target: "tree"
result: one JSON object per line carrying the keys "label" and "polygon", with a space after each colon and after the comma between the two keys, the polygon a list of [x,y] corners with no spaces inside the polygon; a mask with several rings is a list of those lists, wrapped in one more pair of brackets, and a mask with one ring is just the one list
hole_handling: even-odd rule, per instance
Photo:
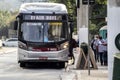
{"label": "tree", "polygon": [[0,11],[0,39],[3,35],[4,36],[8,37],[8,29],[12,27],[13,27],[13,23],[15,19],[17,12],[18,11],[13,12],[7,11]]}
{"label": "tree", "polygon": [[103,4],[106,5],[107,4],[107,0],[97,0],[95,1],[99,4]]}
{"label": "tree", "polygon": [[[90,33],[93,35],[95,34],[100,34],[98,33],[100,28],[104,26],[104,25],[107,25],[107,22],[105,21],[105,19],[107,15],[107,0],[96,0],[95,4],[94,5],[91,5],[90,9],[91,8],[91,12],[90,13],[91,13],[90,20],[91,21],[91,24],[94,24],[95,26],[93,27],[90,26]],[[96,26],[96,27],[95,27]]]}
{"label": "tree", "polygon": [[[7,25],[10,14],[6,11],[0,11],[0,27],[3,27]],[[7,20],[7,18],[8,18],[8,19]]]}
{"label": "tree", "polygon": [[15,14],[8,11],[0,11],[0,28],[3,27],[9,27],[11,22],[15,19],[16,15],[13,15]]}

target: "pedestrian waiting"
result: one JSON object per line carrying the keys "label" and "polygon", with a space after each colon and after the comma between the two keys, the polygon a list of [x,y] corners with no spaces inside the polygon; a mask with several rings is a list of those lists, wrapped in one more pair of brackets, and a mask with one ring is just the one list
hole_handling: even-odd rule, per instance
{"label": "pedestrian waiting", "polygon": [[94,53],[95,60],[96,62],[99,61],[98,48],[98,44],[99,36],[97,35],[95,35],[92,40],[91,43],[91,47]]}

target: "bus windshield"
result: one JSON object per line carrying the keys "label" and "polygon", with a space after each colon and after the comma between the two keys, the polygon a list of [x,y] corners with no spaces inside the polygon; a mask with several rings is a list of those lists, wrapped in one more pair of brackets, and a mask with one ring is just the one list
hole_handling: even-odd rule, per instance
{"label": "bus windshield", "polygon": [[37,22],[39,23],[35,22],[25,22],[21,24],[21,32],[20,30],[21,34],[21,38],[26,41],[35,42],[58,42],[64,40],[66,40],[68,37],[68,32],[67,28],[68,30],[67,23],[65,22]]}

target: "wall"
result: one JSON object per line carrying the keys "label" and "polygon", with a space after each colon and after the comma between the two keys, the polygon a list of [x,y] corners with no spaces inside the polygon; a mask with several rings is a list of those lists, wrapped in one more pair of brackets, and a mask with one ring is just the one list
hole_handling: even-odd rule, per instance
{"label": "wall", "polygon": [[113,57],[115,53],[116,53],[120,52],[116,47],[115,44],[115,37],[116,37],[119,32],[120,34],[120,6],[119,6],[115,3],[117,3],[117,0],[108,0],[108,64],[109,76],[109,80],[112,80],[113,69],[113,65],[114,59],[113,58],[115,57]]}

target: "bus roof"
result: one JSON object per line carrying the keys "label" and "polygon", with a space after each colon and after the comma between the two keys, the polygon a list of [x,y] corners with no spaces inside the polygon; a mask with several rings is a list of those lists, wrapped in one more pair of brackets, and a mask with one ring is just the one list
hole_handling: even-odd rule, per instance
{"label": "bus roof", "polygon": [[62,14],[66,14],[67,12],[66,6],[64,4],[56,3],[45,3],[41,2],[43,3],[39,2],[41,3],[25,3],[21,5],[19,12],[22,13],[33,13],[31,12],[38,13],[44,13],[42,14],[47,13],[52,14],[53,13]]}

